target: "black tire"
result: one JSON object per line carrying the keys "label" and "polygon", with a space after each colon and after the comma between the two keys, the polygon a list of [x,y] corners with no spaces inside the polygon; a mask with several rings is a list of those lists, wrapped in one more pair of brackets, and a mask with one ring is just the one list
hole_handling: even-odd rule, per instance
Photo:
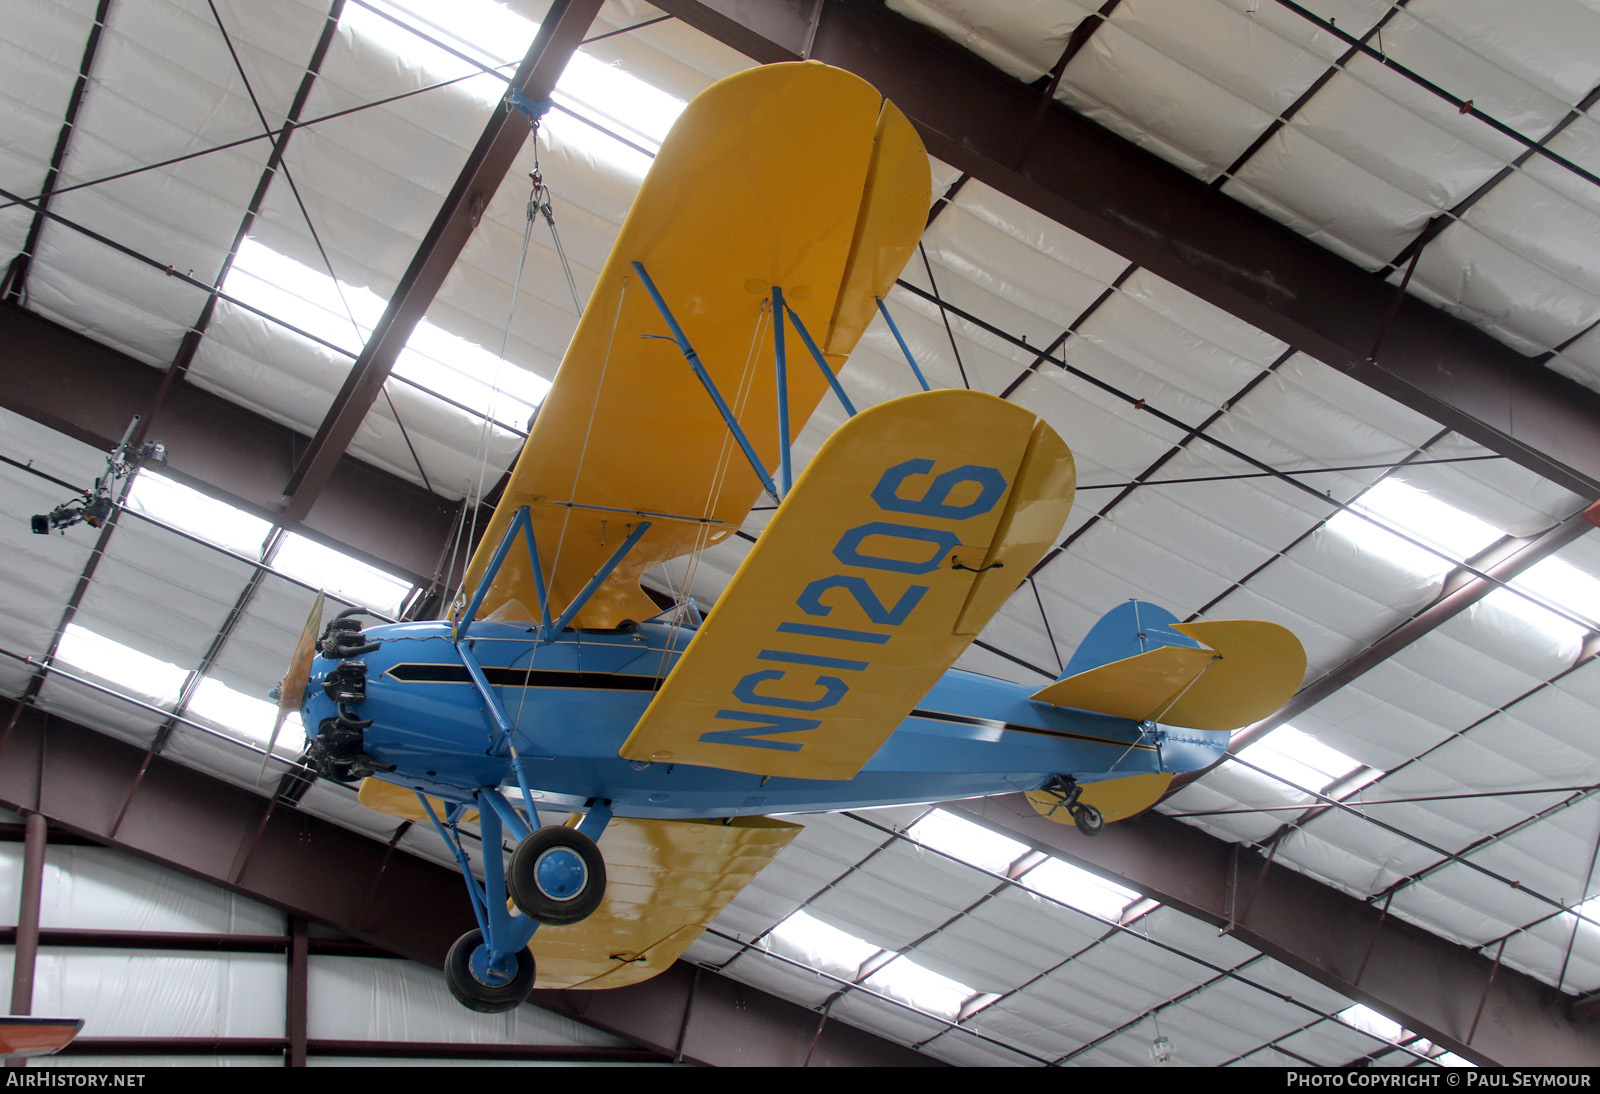
{"label": "black tire", "polygon": [[1074,821],[1079,831],[1086,836],[1092,837],[1097,835],[1103,830],[1105,822],[1103,815],[1097,808],[1089,805],[1079,805],[1074,814]]}
{"label": "black tire", "polygon": [[[575,829],[553,824],[537,830],[521,841],[513,853],[506,874],[507,891],[516,907],[524,914],[543,924],[562,925],[579,922],[594,912],[603,900],[606,888],[606,873],[603,857],[594,841]],[[576,857],[581,864],[583,877],[581,887],[572,892],[564,892],[541,882],[540,865],[552,854]]]}
{"label": "black tire", "polygon": [[512,1010],[527,999],[533,987],[536,973],[534,958],[525,948],[516,953],[516,972],[506,983],[498,985],[483,983],[471,970],[471,957],[483,944],[482,931],[474,929],[461,936],[449,950],[444,969],[447,986],[456,1000],[469,1009],[481,1013],[500,1013]]}

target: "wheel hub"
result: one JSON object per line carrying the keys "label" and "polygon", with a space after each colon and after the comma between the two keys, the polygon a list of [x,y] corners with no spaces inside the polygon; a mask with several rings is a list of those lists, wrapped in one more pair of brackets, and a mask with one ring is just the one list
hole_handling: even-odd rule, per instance
{"label": "wheel hub", "polygon": [[472,954],[469,960],[469,969],[475,979],[489,987],[497,987],[510,983],[516,972],[516,965],[514,955],[500,953],[498,961],[493,960],[493,953],[487,945],[480,945]]}
{"label": "wheel hub", "polygon": [[568,848],[558,847],[544,851],[536,861],[534,875],[539,889],[548,897],[555,900],[569,900],[581,894],[587,879],[587,870],[581,856]]}

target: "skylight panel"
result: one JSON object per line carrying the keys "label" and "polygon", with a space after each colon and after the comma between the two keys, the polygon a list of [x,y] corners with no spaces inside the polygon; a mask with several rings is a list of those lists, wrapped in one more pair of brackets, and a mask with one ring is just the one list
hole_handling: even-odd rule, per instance
{"label": "skylight panel", "polygon": [[[553,92],[551,100],[593,126],[553,113],[543,120],[556,140],[577,146],[641,179],[669,129],[686,106],[685,101],[580,50],[571,57]],[[372,7],[387,12],[417,30],[415,34],[358,5],[351,8],[346,20],[361,34],[433,78],[456,77],[465,67],[422,35],[482,64],[508,73],[522,59],[540,26],[489,0],[370,0]],[[498,103],[505,95],[505,83],[493,78],[469,81],[461,86],[487,104]],[[641,154],[594,128],[614,134],[644,149]]]}
{"label": "skylight panel", "polygon": [[259,558],[267,536],[272,527],[271,523],[148,470],[142,468],[134,478],[125,505],[136,512],[140,512],[215,545],[252,558]]}
{"label": "skylight panel", "polygon": [[1113,922],[1119,922],[1129,905],[1140,899],[1137,893],[1058,859],[1050,858],[1022,875],[1020,884],[1050,898],[1097,917]]}
{"label": "skylight panel", "polygon": [[[422,35],[487,67],[520,60],[536,35],[539,25],[512,12],[506,5],[489,0],[361,0],[347,8],[342,23],[427,74],[449,78],[471,67],[425,39]],[[504,85],[488,79],[475,91],[482,96],[487,91],[497,100]],[[385,13],[415,30],[410,30],[385,17]]]}
{"label": "skylight panel", "polygon": [[1587,633],[1585,629],[1509,589],[1501,588],[1493,591],[1483,598],[1482,604],[1499,609],[1523,621],[1561,646],[1576,650]]}
{"label": "skylight panel", "polygon": [[935,808],[907,829],[907,833],[913,840],[991,873],[1005,875],[1013,863],[1030,850],[1025,844],[999,835],[979,825]]}
{"label": "skylight panel", "polygon": [[1449,556],[1448,560],[1401,538],[1352,512],[1341,512],[1327,522],[1328,530],[1408,571],[1436,579],[1451,568],[1451,562],[1467,559],[1503,536],[1503,531],[1392,477],[1379,483],[1352,503],[1352,508],[1375,518],[1384,525]]}
{"label": "skylight panel", "polygon": [[1338,1013],[1337,1017],[1346,1024],[1384,1040],[1397,1043],[1411,1034],[1399,1023],[1391,1020],[1362,1004],[1356,1004]]}
{"label": "skylight panel", "polygon": [[1363,765],[1343,753],[1288,725],[1283,725],[1239,753],[1240,759],[1288,780],[1296,786],[1312,791],[1320,791],[1362,769]]}
{"label": "skylight panel", "polygon": [[366,335],[381,317],[384,302],[368,289],[347,285],[249,238],[242,242],[222,286],[222,292],[354,355],[360,351]]}
{"label": "skylight panel", "polygon": [[[977,996],[976,990],[931,970],[902,955],[893,955],[799,909],[779,923],[767,937],[803,963],[899,1000],[922,1011],[957,1021],[965,1004]],[[861,973],[870,967],[872,971],[863,978]]]}
{"label": "skylight panel", "polygon": [[1533,566],[1508,584],[1513,588],[1523,590],[1552,605],[1595,624],[1600,628],[1600,580],[1560,558],[1549,558]]}
{"label": "skylight panel", "polygon": [[424,320],[418,324],[393,370],[431,391],[447,393],[450,398],[500,421],[523,428],[552,385],[549,380],[504,361],[496,354]]}
{"label": "skylight panel", "polygon": [[176,703],[188,674],[186,670],[102,636],[70,622],[65,628],[56,652],[55,660],[116,685],[159,706],[171,706]]}
{"label": "skylight panel", "polygon": [[1335,1014],[1339,1020],[1352,1027],[1389,1043],[1403,1046],[1426,1057],[1438,1066],[1453,1067],[1475,1067],[1471,1062],[1443,1049],[1396,1022],[1361,1004],[1355,1004]]}
{"label": "skylight panel", "polygon": [[1377,484],[1357,501],[1357,507],[1399,528],[1416,539],[1445,551],[1455,558],[1470,557],[1501,538],[1504,533],[1490,524],[1397,479],[1391,478]]}
{"label": "skylight panel", "polygon": [[973,988],[928,969],[904,956],[897,956],[862,981],[863,986],[902,1001],[926,1013],[937,1015],[951,1021],[957,1020],[965,1003],[978,993]]}
{"label": "skylight panel", "polygon": [[294,533],[289,533],[283,537],[271,561],[273,567],[316,588],[389,616],[395,616],[413,588],[410,582]]}
{"label": "skylight panel", "polygon": [[[385,311],[385,301],[371,290],[341,282],[247,238],[222,288],[225,293],[356,355]],[[420,320],[394,364],[393,374],[413,381],[424,389],[521,429],[547,393],[551,382],[503,360],[499,356],[424,319]]]}
{"label": "skylight panel", "polygon": [[[559,145],[574,148],[582,154],[603,162],[631,178],[642,181],[649,170],[655,149],[643,142],[638,142],[650,152],[642,152],[624,144],[580,119],[556,110],[546,115],[541,125],[541,131],[549,135],[549,139]],[[559,197],[561,190],[561,179],[551,179],[552,192],[558,195],[555,207],[558,223],[561,215]]]}
{"label": "skylight panel", "polygon": [[1577,921],[1581,929],[1591,929],[1600,931],[1600,898],[1596,896],[1575,906],[1570,911],[1561,913],[1566,919]]}
{"label": "skylight panel", "polygon": [[684,101],[622,70],[579,52],[574,55],[555,88],[553,100],[601,126],[645,147],[653,154],[658,150],[667,133],[687,105]]}
{"label": "skylight panel", "polygon": [[[265,745],[270,738],[277,712],[277,703],[240,692],[212,678],[202,678],[196,687],[187,705],[185,713],[192,717],[211,722],[248,740]],[[305,736],[299,712],[295,711],[288,716],[279,735],[277,751],[296,752]]]}
{"label": "skylight panel", "polygon": [[822,921],[802,910],[797,910],[782,921],[770,933],[768,938],[780,944],[799,960],[813,968],[820,969],[854,982],[863,966],[883,953],[882,949]]}

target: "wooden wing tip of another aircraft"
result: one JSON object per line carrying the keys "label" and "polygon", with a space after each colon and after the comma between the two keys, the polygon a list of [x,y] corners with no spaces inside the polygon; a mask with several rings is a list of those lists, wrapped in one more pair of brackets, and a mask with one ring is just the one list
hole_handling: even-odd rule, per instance
{"label": "wooden wing tip of another aircraft", "polygon": [[78,1035],[85,1023],[83,1019],[47,1018],[25,1016],[0,1016],[0,1057],[34,1057],[54,1054],[64,1048]]}

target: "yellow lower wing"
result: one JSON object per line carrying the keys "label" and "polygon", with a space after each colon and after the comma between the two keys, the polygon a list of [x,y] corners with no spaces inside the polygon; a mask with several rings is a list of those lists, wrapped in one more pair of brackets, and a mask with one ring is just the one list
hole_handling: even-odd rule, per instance
{"label": "yellow lower wing", "polygon": [[[610,988],[643,981],[670,966],[740,891],[804,828],[788,822],[759,816],[716,820],[649,820],[613,818],[598,844],[606,861],[607,890],[600,908],[581,923],[564,926],[541,925],[531,943],[540,988]],[[413,790],[371,778],[362,782],[358,798],[363,805],[389,815],[428,825],[430,819]],[[447,806],[438,798],[428,798],[436,816],[443,817]],[[463,823],[477,824],[478,813],[474,809],[463,816]]]}
{"label": "yellow lower wing", "polygon": [[802,830],[801,826],[763,816],[716,821],[659,821],[613,818],[600,841],[608,876],[606,896],[600,908],[583,922],[567,926],[541,926],[530,943],[541,988],[597,989],[618,987],[648,979],[671,965],[740,891]]}
{"label": "yellow lower wing", "polygon": [[[860,77],[815,62],[763,66],[726,78],[699,95],[679,116],[640,190],[483,539],[469,566],[463,588],[474,590],[519,507],[529,506],[554,616],[560,613],[641,519],[652,526],[576,617],[577,626],[604,627],[657,613],[637,582],[646,569],[729,535],[744,519],[762,487],[685,358],[632,265],[642,264],[768,469],[777,465],[779,440],[770,292],[777,285],[837,372],[915,247],[927,215],[930,181],[926,153],[907,118]],[[513,550],[480,608],[485,617],[537,620],[540,606],[527,551]],[[798,435],[827,386],[793,330],[788,335],[790,436]]]}
{"label": "yellow lower wing", "polygon": [[[414,790],[371,777],[362,780],[358,792],[358,802],[366,808],[418,824],[431,825],[435,819],[444,820],[449,807],[442,799],[431,796],[427,797],[428,805],[434,812],[431,818]],[[460,823],[478,824],[479,815],[477,809],[470,809],[461,814]]]}
{"label": "yellow lower wing", "polygon": [[686,763],[777,776],[840,780],[852,777],[957,658],[1058,537],[1074,498],[1075,476],[1071,452],[1048,425],[1017,405],[972,391],[933,391],[891,401],[855,416],[819,450],[620,751],[625,759]]}

